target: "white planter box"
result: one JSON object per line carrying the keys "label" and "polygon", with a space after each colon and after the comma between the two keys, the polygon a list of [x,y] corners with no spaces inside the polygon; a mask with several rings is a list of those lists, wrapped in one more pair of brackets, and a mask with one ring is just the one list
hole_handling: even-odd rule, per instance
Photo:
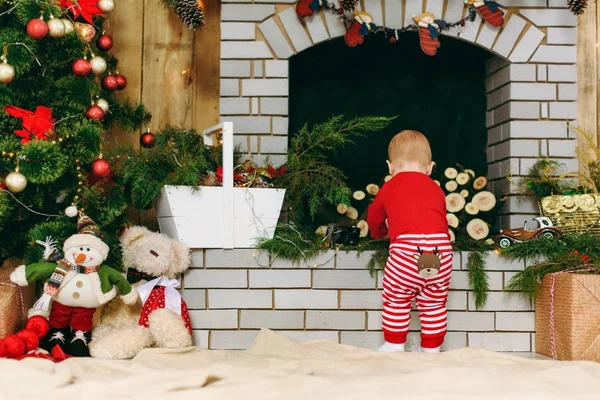
{"label": "white planter box", "polygon": [[278,221],[285,194],[285,189],[246,188],[233,187],[233,124],[228,121],[204,131],[204,144],[212,145],[212,135],[222,131],[223,145],[223,187],[201,187],[197,190],[187,186],[165,186],[155,201],[155,207],[161,232],[184,243],[191,248],[248,248],[253,247],[257,238],[272,238]]}

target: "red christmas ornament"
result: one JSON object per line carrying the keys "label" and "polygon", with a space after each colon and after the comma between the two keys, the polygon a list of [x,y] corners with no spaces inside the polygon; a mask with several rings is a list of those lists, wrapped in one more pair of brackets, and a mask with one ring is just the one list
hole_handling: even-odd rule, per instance
{"label": "red christmas ornament", "polygon": [[26,27],[27,32],[29,36],[36,40],[39,40],[43,38],[48,34],[49,30],[48,26],[44,20],[40,18],[36,18],[29,21]]}
{"label": "red christmas ornament", "polygon": [[79,58],[73,63],[72,68],[73,72],[76,76],[85,77],[89,75],[91,71],[91,65],[88,60],[87,60],[83,58]]}
{"label": "red christmas ornament", "polygon": [[100,107],[96,105],[92,105],[86,112],[86,116],[88,119],[101,121],[104,117],[105,115],[104,111]]}
{"label": "red christmas ornament", "polygon": [[107,34],[103,34],[103,35],[99,37],[96,44],[97,44],[98,49],[104,51],[108,51],[112,49],[113,45],[113,41],[111,36]]}
{"label": "red christmas ornament", "polygon": [[107,75],[102,79],[101,84],[102,88],[107,91],[113,91],[118,89],[118,81],[116,76],[114,75]]}
{"label": "red christmas ornament", "polygon": [[117,90],[123,90],[127,85],[127,80],[124,75],[118,74],[116,75],[117,83],[118,85]]}
{"label": "red christmas ornament", "polygon": [[154,146],[155,142],[155,134],[151,132],[149,130],[140,136],[140,145],[144,147],[145,148],[150,148]]}
{"label": "red christmas ornament", "polygon": [[392,36],[389,38],[389,42],[393,44],[395,44],[397,41],[395,37],[396,36]]}
{"label": "red christmas ornament", "polygon": [[100,156],[100,157],[93,162],[91,166],[91,170],[92,172],[96,177],[103,178],[107,177],[110,174],[111,170],[110,164]]}

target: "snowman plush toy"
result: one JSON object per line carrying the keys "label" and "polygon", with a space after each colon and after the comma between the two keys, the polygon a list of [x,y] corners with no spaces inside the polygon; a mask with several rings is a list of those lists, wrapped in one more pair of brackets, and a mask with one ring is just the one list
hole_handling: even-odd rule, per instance
{"label": "snowman plush toy", "polygon": [[103,264],[109,253],[109,246],[101,240],[99,228],[83,211],[71,206],[64,212],[71,217],[78,216],[78,233],[69,237],[64,243],[63,248],[64,256],[54,246],[54,242],[49,239],[45,242],[37,242],[45,246],[44,262],[19,266],[10,276],[11,281],[21,286],[27,286],[29,282],[45,279],[43,294],[29,312],[29,316],[42,315],[49,318],[50,330],[44,339],[41,347],[50,352],[57,346],[67,355],[78,357],[89,357],[88,345],[91,338],[93,316],[97,308],[117,296],[117,290],[125,304],[135,304],[139,296],[137,292],[119,271]]}

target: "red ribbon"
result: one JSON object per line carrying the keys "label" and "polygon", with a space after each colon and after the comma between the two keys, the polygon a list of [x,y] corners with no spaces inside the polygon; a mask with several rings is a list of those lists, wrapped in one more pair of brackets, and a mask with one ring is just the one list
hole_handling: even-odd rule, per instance
{"label": "red ribbon", "polygon": [[43,140],[48,140],[49,138],[46,134],[52,131],[54,120],[52,117],[52,111],[50,108],[43,106],[37,106],[35,112],[34,112],[13,106],[5,106],[5,109],[8,114],[14,117],[21,118],[23,121],[23,129],[14,131],[21,139],[21,143],[26,144],[30,142],[32,134],[36,139]]}

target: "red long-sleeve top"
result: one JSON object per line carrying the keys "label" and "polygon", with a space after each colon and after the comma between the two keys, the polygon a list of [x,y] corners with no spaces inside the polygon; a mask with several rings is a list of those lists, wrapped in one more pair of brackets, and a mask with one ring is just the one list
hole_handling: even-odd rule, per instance
{"label": "red long-sleeve top", "polygon": [[[383,185],[368,209],[367,220],[371,237],[376,240],[384,238],[389,232],[389,237],[392,242],[401,234],[431,234],[448,233],[449,229],[446,216],[446,204],[443,190],[427,175],[419,172],[400,172]],[[389,228],[386,226],[386,218]]]}

